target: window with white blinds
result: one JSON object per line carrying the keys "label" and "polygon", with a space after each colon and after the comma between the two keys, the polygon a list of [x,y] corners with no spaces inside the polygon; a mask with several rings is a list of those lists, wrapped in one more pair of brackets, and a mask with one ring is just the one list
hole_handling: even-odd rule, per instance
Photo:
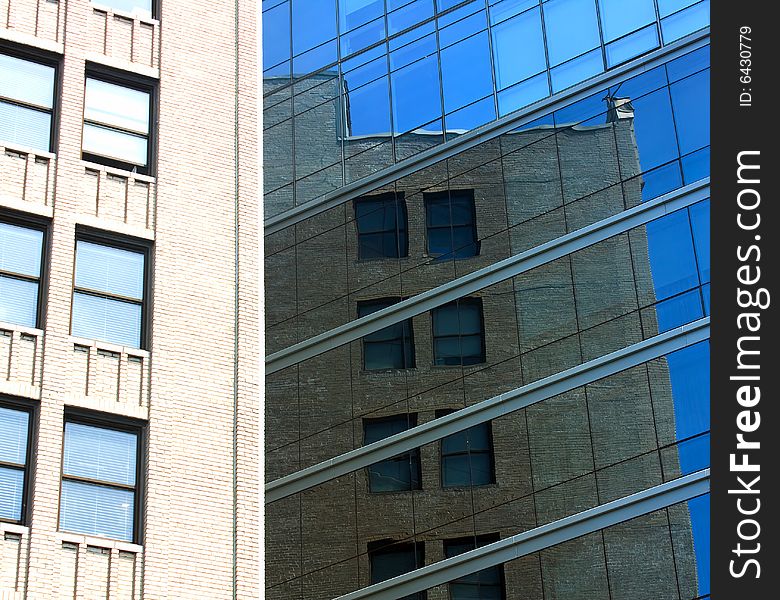
{"label": "window with white blinds", "polygon": [[0,322],[33,327],[38,327],[40,282],[43,258],[44,229],[24,226],[15,222],[7,222],[0,220]]}
{"label": "window with white blinds", "polygon": [[146,251],[109,245],[86,239],[78,239],[76,245],[76,266],[71,331],[74,336],[105,341],[127,347],[140,348],[143,342],[144,294]]}
{"label": "window with white blinds", "polygon": [[51,139],[56,69],[53,65],[41,63],[3,52],[0,55],[0,140],[5,144],[35,151],[49,152],[51,148]]}
{"label": "window with white blinds", "polygon": [[30,425],[30,412],[20,408],[0,404],[0,520],[19,523],[23,521],[26,492],[26,476],[29,453],[28,449]]}
{"label": "window with white blinds", "polygon": [[128,429],[115,429],[76,420],[67,420],[65,426],[59,525],[60,530],[128,541],[136,541],[136,527],[139,433]]}

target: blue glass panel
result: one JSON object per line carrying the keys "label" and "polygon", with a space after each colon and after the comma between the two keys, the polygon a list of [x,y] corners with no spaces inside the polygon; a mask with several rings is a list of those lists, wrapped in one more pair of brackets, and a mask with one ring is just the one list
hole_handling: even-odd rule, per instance
{"label": "blue glass panel", "polygon": [[646,224],[651,270],[657,299],[661,300],[690,289],[698,285],[698,277],[687,211],[682,210]]}
{"label": "blue glass panel", "polygon": [[685,183],[688,184],[706,177],[710,176],[710,148],[707,147],[686,156],[681,159],[682,167]]}
{"label": "blue glass panel", "polygon": [[391,51],[398,49],[414,41],[427,35],[435,34],[436,30],[435,24],[432,20],[413,28],[400,35],[393,37],[388,41],[388,45]]}
{"label": "blue glass panel", "polygon": [[0,322],[11,323],[31,327],[36,327],[37,323],[38,291],[38,283],[13,278],[0,275]]}
{"label": "blue glass panel", "polygon": [[543,4],[545,25],[550,65],[557,65],[596,47],[600,44],[595,0],[551,0]]}
{"label": "blue glass panel", "polygon": [[78,423],[68,422],[65,426],[65,437],[63,459],[63,474],[134,486],[136,479],[137,434]]}
{"label": "blue glass panel", "polygon": [[135,348],[140,348],[141,318],[141,306],[121,301],[93,296],[76,292],[73,301],[71,333],[75,336],[106,341],[119,345]]}
{"label": "blue glass panel", "polygon": [[697,0],[657,0],[660,16],[664,17],[679,10],[695,3]]}
{"label": "blue glass panel", "polygon": [[697,4],[666,18],[662,19],[661,25],[664,43],[668,44],[688,34],[703,28],[709,25],[709,17],[710,5],[709,0],[705,0]]}
{"label": "blue glass panel", "polygon": [[529,105],[541,99],[548,97],[550,93],[547,73],[543,73],[498,93],[499,116],[503,116]]}
{"label": "blue glass panel", "polygon": [[629,4],[623,0],[598,0],[603,29],[604,41],[609,42],[644,26],[656,20],[655,8],[653,0],[633,0]]}
{"label": "blue glass panel", "polygon": [[379,17],[383,20],[384,10],[384,0],[339,0],[339,11],[340,31],[343,33],[359,27],[361,25]]}
{"label": "blue glass panel", "polygon": [[669,365],[675,409],[675,418],[676,424],[675,439],[682,440],[710,429],[710,402],[709,343],[703,342],[670,354],[666,359]]}
{"label": "blue glass panel", "polygon": [[53,104],[54,82],[55,69],[53,67],[11,56],[0,54],[0,96],[11,99],[51,109]]}
{"label": "blue glass panel", "polygon": [[61,530],[129,541],[133,540],[134,493],[130,491],[72,481],[63,481],[60,505],[60,521],[59,526]]}
{"label": "blue glass panel", "polygon": [[698,73],[671,85],[670,90],[676,123],[681,154],[686,154],[709,144],[710,140],[709,81],[709,70]]}
{"label": "blue glass panel", "polygon": [[[442,49],[452,44],[465,39],[475,33],[485,30],[487,26],[485,12],[482,11],[462,19],[444,28],[442,24],[442,19],[439,19],[439,44]],[[471,4],[463,8],[472,8],[475,4]]]}
{"label": "blue glass panel", "polygon": [[437,49],[435,35],[431,34],[415,41],[390,53],[390,67],[391,71],[397,70],[414,62],[436,54]]}
{"label": "blue glass panel", "polygon": [[[471,2],[463,6],[445,14],[440,14],[437,20],[437,23],[440,30],[447,29],[451,24],[456,30],[468,23],[472,23],[474,18],[465,18],[473,15],[481,25],[475,29],[473,25],[469,25],[466,29],[473,33],[486,27],[486,18],[485,14],[484,3],[480,2]],[[476,16],[475,13],[481,13]]]}
{"label": "blue glass panel", "polygon": [[646,171],[675,159],[678,155],[677,143],[671,105],[668,90],[664,88],[638,99],[631,101],[634,108],[634,127],[642,170]]}
{"label": "blue glass panel", "polygon": [[557,92],[572,86],[604,71],[603,61],[601,50],[598,49],[591,52],[552,69],[551,74],[553,92]]}
{"label": "blue glass panel", "polygon": [[503,0],[494,4],[490,8],[490,23],[494,25],[539,4],[539,0]]}
{"label": "blue glass panel", "polygon": [[[710,537],[711,518],[710,513],[710,497],[708,493],[707,495],[693,499],[688,502],[688,511],[690,515],[693,537],[694,552],[696,556],[698,591],[700,597],[710,594],[710,575],[711,571],[710,548],[711,544]],[[702,445],[706,446],[706,451],[710,450],[707,439]]]}
{"label": "blue glass panel", "polygon": [[666,86],[667,82],[666,74],[664,66],[660,66],[624,81],[610,88],[610,95],[614,97],[626,97],[631,99],[635,99]]}
{"label": "blue glass panel", "polygon": [[394,132],[403,133],[419,127],[424,124],[441,118],[441,105],[439,83],[438,61],[434,55],[412,64],[392,74]]}
{"label": "blue glass panel", "polygon": [[9,144],[44,152],[48,152],[50,148],[51,115],[48,113],[0,101],[0,139]]}
{"label": "blue glass panel", "polygon": [[292,33],[293,55],[297,55],[336,37],[336,8],[334,0],[312,2],[311,0],[292,0]]}
{"label": "blue glass panel", "polygon": [[40,277],[43,231],[0,222],[0,270],[36,277]]}
{"label": "blue glass panel", "polygon": [[546,68],[546,63],[540,13],[538,9],[525,13],[492,28],[493,42],[493,50],[496,74],[496,81],[499,91],[540,72]]}
{"label": "blue glass panel", "polygon": [[26,464],[27,447],[29,423],[29,413],[25,411],[16,410],[4,407],[0,407],[0,461],[9,463],[13,463],[22,465]]}
{"label": "blue glass panel", "polygon": [[[297,56],[293,60],[292,75],[301,75],[316,71],[323,67],[337,61],[337,44],[336,40],[331,40],[317,47],[307,51]],[[334,77],[336,71],[334,66],[333,71]]]}
{"label": "blue glass panel", "polygon": [[432,0],[417,0],[407,5],[388,14],[388,34],[392,35],[415,25],[428,18],[433,17],[433,4]]}
{"label": "blue glass panel", "polygon": [[341,46],[341,55],[346,56],[359,51],[369,46],[382,40],[386,36],[384,18],[380,18],[366,24],[361,27],[341,36],[340,40]]}
{"label": "blue glass panel", "polygon": [[445,49],[441,51],[442,82],[445,112],[450,112],[462,107],[488,95],[492,92],[492,80],[487,32],[483,32]]}
{"label": "blue glass panel", "polygon": [[378,80],[348,92],[347,135],[355,136],[385,134],[391,132],[391,123],[389,101],[389,88],[388,77],[386,76]]}
{"label": "blue glass panel", "polygon": [[642,175],[642,196],[643,200],[647,200],[652,199],[676,189],[682,185],[682,180],[679,163],[676,161],[650,171]]}
{"label": "blue glass panel", "polygon": [[710,47],[708,45],[689,53],[679,58],[665,64],[667,70],[670,84],[678,80],[709,67],[710,61]]}
{"label": "blue glass panel", "polygon": [[6,519],[16,521],[21,521],[21,513],[23,492],[24,472],[21,470],[0,467],[0,519]]}
{"label": "blue glass panel", "polygon": [[701,299],[699,290],[695,289],[691,291],[658,303],[655,307],[658,325],[658,332],[661,333],[688,323],[695,321],[703,316]]}
{"label": "blue glass panel", "polygon": [[489,97],[447,115],[446,118],[446,125],[448,132],[455,132],[466,131],[494,120],[496,117],[494,100],[492,94]]}
{"label": "blue glass panel", "polygon": [[123,249],[94,243],[81,240],[77,242],[77,249],[75,283],[77,287],[139,299],[143,298],[144,276],[144,254]]}
{"label": "blue glass panel", "polygon": [[706,284],[702,286],[702,299],[703,299],[705,315],[710,315],[710,284]]}
{"label": "blue glass panel", "polygon": [[652,25],[612,43],[606,46],[607,66],[612,67],[653,49],[659,45],[659,41],[657,29],[655,24]]}
{"label": "blue glass panel", "polygon": [[693,231],[694,241],[699,269],[701,281],[705,283],[710,281],[710,201],[708,200],[690,207],[691,224]]}

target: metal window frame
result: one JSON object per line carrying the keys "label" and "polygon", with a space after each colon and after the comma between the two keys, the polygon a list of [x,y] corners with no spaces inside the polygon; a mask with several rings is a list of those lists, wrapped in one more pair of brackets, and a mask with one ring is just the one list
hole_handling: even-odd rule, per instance
{"label": "metal window frame", "polygon": [[135,73],[115,69],[102,64],[87,62],[85,70],[84,91],[84,103],[86,107],[86,84],[88,80],[95,80],[146,93],[149,99],[149,112],[148,133],[144,136],[139,132],[87,119],[85,115],[82,119],[82,130],[85,125],[89,124],[118,132],[146,138],[147,151],[146,164],[142,166],[111,157],[84,151],[82,141],[81,156],[82,160],[152,177],[156,174],[157,153],[158,91],[158,82],[154,79]]}
{"label": "metal window frame", "polygon": [[[355,229],[357,234],[357,252],[358,260],[362,262],[391,259],[408,258],[409,237],[408,224],[408,212],[403,192],[390,191],[378,194],[361,196],[352,200],[353,205]],[[392,202],[395,208],[395,227],[377,232],[361,232],[358,215],[358,205],[371,202],[380,202],[384,205]],[[361,236],[376,234],[395,234],[397,256],[377,256],[367,257],[361,256]],[[400,241],[403,233],[403,245]]]}
{"label": "metal window frame", "polygon": [[2,394],[0,398],[0,407],[28,414],[27,435],[27,445],[25,453],[25,462],[23,466],[11,463],[0,463],[4,467],[23,471],[22,495],[19,520],[0,518],[0,522],[12,523],[22,525],[27,525],[31,521],[32,504],[30,500],[33,482],[32,465],[34,456],[33,448],[37,447],[37,421],[39,406]]}
{"label": "metal window frame", "polygon": [[[146,485],[146,470],[145,459],[148,455],[148,424],[144,421],[110,413],[106,413],[71,407],[66,407],[63,418],[62,431],[60,478],[60,497],[62,492],[62,485],[65,480],[122,490],[133,491],[133,532],[132,539],[127,541],[141,545],[143,541],[143,509],[145,505]],[[136,461],[135,486],[131,486],[76,476],[69,475],[64,472],[64,460],[66,439],[65,432],[68,423],[81,424],[103,429],[126,432],[136,435]],[[61,503],[58,502],[57,513],[57,531],[64,531],[60,528],[61,516]],[[83,532],[74,532],[88,534]]]}
{"label": "metal window frame", "polygon": [[[43,233],[41,248],[41,267],[39,275],[35,280],[38,286],[35,328],[42,329],[45,325],[45,310],[47,306],[49,270],[49,255],[51,244],[51,220],[45,217],[12,210],[0,207],[0,222],[24,228],[37,230]],[[10,272],[0,271],[2,275],[13,278],[22,279],[28,281],[33,281],[32,277]]]}
{"label": "metal window frame", "polygon": [[[481,245],[477,229],[476,203],[473,189],[452,190],[448,189],[444,191],[428,192],[422,192],[425,217],[425,238],[427,255],[435,258],[439,261],[452,260],[466,260],[480,255]],[[464,194],[470,204],[470,214],[471,222],[464,224],[452,224],[452,205],[453,193]],[[451,233],[451,251],[443,253],[432,252],[430,245],[430,233],[432,229],[448,229]],[[450,221],[448,225],[430,225],[430,205],[445,198],[448,202],[450,213]],[[472,241],[464,246],[456,247],[452,233],[456,228],[461,229],[470,228]],[[474,254],[462,257],[456,256],[458,251],[469,246],[474,246]]]}
{"label": "metal window frame", "polygon": [[[433,367],[465,367],[479,364],[483,364],[487,361],[486,352],[486,337],[484,313],[484,306],[481,298],[477,297],[463,296],[452,301],[438,306],[434,308],[430,311],[431,315],[430,319]],[[478,359],[476,362],[464,362],[462,353],[461,353],[459,362],[450,364],[446,363],[437,363],[436,348],[436,341],[440,339],[458,338],[458,340],[464,337],[475,337],[480,336],[480,357],[470,357]],[[450,305],[456,305],[459,317],[458,334],[438,336],[435,333],[434,320],[436,311],[444,308]],[[480,331],[475,334],[462,334],[460,330],[460,305],[477,307],[479,318],[479,325]]]}
{"label": "metal window frame", "polygon": [[[443,489],[462,489],[465,487],[480,487],[496,484],[495,451],[493,440],[492,421],[485,421],[462,431],[467,432],[474,427],[478,427],[483,425],[487,427],[488,443],[489,449],[474,451],[468,446],[464,451],[445,453],[443,443],[447,436],[440,439],[439,446],[440,484]],[[475,454],[485,454],[489,457],[490,465],[490,482],[477,484],[473,483],[473,476],[470,477],[471,482],[468,486],[456,485],[446,485],[445,478],[444,458],[450,456],[461,456],[465,455],[470,457]],[[435,418],[438,419],[453,413],[457,409],[440,409],[435,411]],[[471,473],[471,463],[469,463],[470,475]]]}
{"label": "metal window frame", "polygon": [[30,62],[48,66],[54,68],[52,91],[52,108],[48,109],[35,105],[11,99],[0,98],[0,102],[17,105],[47,113],[51,115],[48,147],[45,152],[54,153],[58,143],[58,138],[61,96],[61,84],[62,72],[60,55],[38,48],[27,46],[22,46],[6,40],[0,39],[0,53]]}
{"label": "metal window frame", "polygon": [[[70,329],[71,335],[73,328],[73,314],[72,305],[76,292],[104,298],[116,300],[141,306],[141,319],[139,341],[139,349],[148,349],[150,338],[151,319],[149,317],[151,302],[152,272],[152,251],[153,247],[150,241],[126,236],[112,232],[77,225],[76,231],[73,263],[74,267],[71,294],[71,310]],[[144,258],[143,291],[141,300],[130,298],[115,294],[78,287],[76,283],[76,270],[78,262],[78,245],[79,241],[83,241],[95,244],[142,254]],[[116,345],[121,345],[109,340],[99,340]]]}

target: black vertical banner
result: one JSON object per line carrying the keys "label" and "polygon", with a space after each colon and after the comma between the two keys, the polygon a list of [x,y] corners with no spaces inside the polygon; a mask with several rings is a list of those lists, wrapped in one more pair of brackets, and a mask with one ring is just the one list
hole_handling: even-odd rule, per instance
{"label": "black vertical banner", "polygon": [[778,84],[780,30],[769,14],[775,3],[751,0],[741,2],[723,1],[712,2],[711,38],[712,50],[712,263],[712,416],[711,549],[712,597],[716,599],[766,599],[775,597],[780,564],[776,550],[780,541],[776,524],[780,422],[778,415],[780,369],[777,309],[780,299],[777,273],[780,263],[776,179],[780,176],[777,143],[769,143],[777,128],[778,104],[772,93]]}

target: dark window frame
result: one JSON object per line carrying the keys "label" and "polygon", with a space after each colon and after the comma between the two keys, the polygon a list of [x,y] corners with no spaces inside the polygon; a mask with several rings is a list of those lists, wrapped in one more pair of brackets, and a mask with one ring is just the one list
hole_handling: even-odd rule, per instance
{"label": "dark window frame", "polygon": [[[409,241],[408,212],[404,192],[387,192],[379,194],[358,197],[353,200],[353,207],[357,237],[357,255],[359,261],[371,261],[404,258],[408,257]],[[371,203],[395,204],[396,210],[395,228],[374,232],[360,232],[359,205],[367,205]],[[378,234],[386,235],[393,234],[396,240],[395,244],[397,255],[393,256],[386,255],[378,256],[363,256],[361,237]]]}
{"label": "dark window frame", "polygon": [[[150,323],[149,313],[151,298],[152,270],[151,262],[153,245],[151,241],[128,237],[117,233],[87,227],[77,226],[75,235],[73,264],[74,264],[71,295],[71,306],[70,335],[73,335],[73,301],[77,292],[99,297],[113,299],[135,304],[141,306],[141,325],[139,350],[147,350],[150,337]],[[76,270],[78,258],[78,241],[84,241],[96,244],[144,254],[143,292],[141,302],[136,299],[85,288],[76,287]],[[99,340],[109,344],[120,345],[114,342]]]}
{"label": "dark window frame", "polygon": [[27,446],[25,454],[25,465],[20,465],[0,462],[3,467],[23,471],[23,479],[22,500],[19,520],[8,519],[0,517],[0,522],[24,525],[30,522],[31,508],[30,496],[32,488],[32,472],[33,448],[37,446],[37,428],[33,425],[37,424],[38,407],[20,400],[3,394],[0,398],[0,407],[27,413],[28,417]]}
{"label": "dark window frame", "polygon": [[32,109],[50,114],[49,148],[42,152],[55,154],[58,143],[59,121],[61,110],[61,84],[62,72],[61,63],[62,55],[41,49],[27,46],[22,46],[9,41],[0,39],[0,53],[30,62],[48,66],[54,68],[52,99],[52,107],[50,111],[41,107],[21,101],[3,98],[3,102]]}
{"label": "dark window frame", "polygon": [[[420,451],[419,447],[404,452],[391,458],[374,463],[366,468],[368,493],[372,494],[390,494],[414,492],[418,490],[422,490],[422,469]],[[393,461],[408,461],[410,472],[410,489],[384,490],[372,490],[371,485],[371,468],[376,464],[386,463]],[[384,422],[405,420],[407,425],[405,431],[417,426],[418,422],[418,417],[417,413],[402,413],[400,414],[380,417],[362,418],[363,432],[363,445],[366,445],[366,425]],[[414,481],[412,469],[412,462],[413,460],[417,470],[417,487],[414,486]]]}
{"label": "dark window frame", "polygon": [[[362,365],[363,370],[367,372],[373,372],[392,371],[410,369],[416,368],[416,356],[414,340],[413,319],[409,318],[373,333],[382,333],[385,329],[398,325],[402,325],[401,345],[404,365],[400,367],[396,367],[368,368],[366,364],[366,356],[365,347],[367,343],[371,344],[388,343],[369,340],[365,339],[372,334],[368,334],[361,339]],[[385,304],[380,308],[377,311],[390,306],[402,300],[402,298],[394,297],[384,297],[375,299],[362,301],[357,301],[357,311],[358,319],[370,313],[361,316],[361,309],[373,305]],[[407,357],[407,344],[403,334],[404,326],[408,331],[408,338],[409,352]]]}
{"label": "dark window frame", "polygon": [[[430,324],[432,345],[433,367],[464,367],[487,363],[486,350],[486,335],[483,303],[481,298],[475,297],[462,297],[455,300],[435,308],[430,311]],[[454,304],[457,305],[460,312],[460,305],[478,306],[479,315],[480,333],[476,334],[461,335],[459,331],[457,335],[450,334],[437,336],[435,333],[435,315],[437,310]],[[456,363],[438,363],[436,353],[436,339],[455,338],[459,340],[464,337],[475,336],[480,334],[481,347],[481,354],[475,362],[464,362],[462,353],[460,356],[460,361]]]}
{"label": "dark window frame", "polygon": [[[474,427],[485,426],[487,429],[488,449],[475,451],[468,447],[463,451],[445,453],[443,442],[448,436],[439,440],[440,485],[444,489],[463,489],[467,487],[483,487],[496,485],[495,452],[493,438],[492,421],[486,421],[465,430],[467,432]],[[475,484],[470,476],[471,483],[467,486],[459,485],[446,485],[445,478],[444,458],[450,456],[471,456],[476,454],[489,456],[490,470],[490,482]],[[441,409],[436,411],[435,416],[438,419],[454,412],[456,409]],[[470,473],[471,475],[471,463],[469,463]]]}
{"label": "dark window frame", "polygon": [[[148,448],[148,426],[147,422],[120,415],[87,410],[79,408],[66,407],[63,418],[62,433],[60,477],[60,496],[63,482],[67,480],[115,489],[132,490],[134,495],[133,500],[133,533],[131,543],[143,545],[143,510],[146,493],[145,460]],[[136,449],[136,459],[135,486],[131,486],[76,476],[66,475],[64,471],[65,443],[65,428],[68,423],[82,424],[99,428],[125,432],[135,434],[137,438]],[[58,504],[57,523],[57,530],[60,532],[61,508]]]}
{"label": "dark window frame", "polygon": [[[425,212],[426,251],[429,256],[439,260],[466,260],[480,255],[481,245],[477,229],[476,203],[473,189],[464,189],[460,190],[450,190],[435,192],[423,192]],[[470,228],[472,235],[472,240],[468,245],[461,247],[455,247],[454,240],[451,236],[452,244],[451,252],[445,253],[433,252],[430,247],[430,233],[431,229],[442,230],[446,229],[452,232],[455,228],[462,229]],[[452,224],[452,197],[461,195],[466,195],[470,203],[470,210],[471,224]],[[445,198],[450,208],[450,221],[448,225],[430,225],[430,208],[433,203],[439,202]],[[469,246],[473,246],[475,252],[466,256],[457,256],[458,251]]]}
{"label": "dark window frame", "polygon": [[122,128],[88,120],[85,115],[82,115],[82,137],[81,160],[88,162],[98,164],[133,173],[154,177],[156,172],[157,152],[157,124],[158,120],[157,103],[158,88],[159,82],[155,79],[138,74],[120,70],[96,63],[87,62],[85,69],[84,89],[83,100],[86,108],[86,86],[87,80],[92,79],[146,93],[149,97],[149,113],[148,132],[146,136],[147,146],[147,160],[145,166],[141,166],[97,154],[90,153],[83,151],[83,129],[86,123],[120,132],[140,136],[138,132],[122,129]]}
{"label": "dark window frame", "polygon": [[[374,557],[386,554],[396,553],[400,551],[409,551],[413,554],[415,561],[415,570],[425,566],[425,543],[421,541],[403,542],[394,542],[393,540],[386,539],[367,543],[367,552],[369,560],[369,580],[370,584],[379,583],[374,581],[374,571],[375,569],[373,561]],[[398,600],[427,600],[427,589],[404,597]]]}
{"label": "dark window frame", "polygon": [[41,257],[41,269],[37,280],[28,276],[0,270],[0,274],[4,276],[27,281],[37,281],[38,287],[35,329],[42,329],[45,325],[45,311],[47,304],[49,272],[49,251],[51,243],[51,222],[48,218],[3,208],[0,211],[0,222],[24,228],[37,230],[42,232]]}
{"label": "dark window frame", "polygon": [[[473,546],[471,550],[499,541],[501,536],[497,533],[491,533],[457,538],[447,539],[443,540],[443,549],[445,560],[459,554],[448,554],[448,548],[458,545],[469,545]],[[506,584],[504,568],[504,563],[492,567],[488,567],[484,570],[496,568],[498,570],[500,578],[500,599],[506,600]],[[453,583],[457,583],[458,579],[447,582],[449,598],[453,597],[450,587]],[[461,585],[473,585],[469,583],[461,583]],[[476,574],[482,571],[477,571]]]}

